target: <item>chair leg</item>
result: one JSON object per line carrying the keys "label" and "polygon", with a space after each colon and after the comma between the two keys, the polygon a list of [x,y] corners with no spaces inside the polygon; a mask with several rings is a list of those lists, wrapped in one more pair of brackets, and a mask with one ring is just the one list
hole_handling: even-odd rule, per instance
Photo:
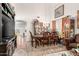
{"label": "chair leg", "polygon": [[37,46],[39,46],[39,40],[37,40]]}
{"label": "chair leg", "polygon": [[44,48],[44,39],[42,43],[42,44]]}
{"label": "chair leg", "polygon": [[40,39],[39,41],[39,45],[42,45],[42,41]]}
{"label": "chair leg", "polygon": [[51,45],[50,38],[48,41],[48,45],[50,46]]}
{"label": "chair leg", "polygon": [[54,38],[54,46],[56,42]]}
{"label": "chair leg", "polygon": [[35,38],[35,48],[37,48],[37,44],[38,44],[37,40]]}
{"label": "chair leg", "polygon": [[33,48],[33,41],[31,41],[31,44]]}
{"label": "chair leg", "polygon": [[41,41],[40,40],[40,45],[43,46],[43,42]]}

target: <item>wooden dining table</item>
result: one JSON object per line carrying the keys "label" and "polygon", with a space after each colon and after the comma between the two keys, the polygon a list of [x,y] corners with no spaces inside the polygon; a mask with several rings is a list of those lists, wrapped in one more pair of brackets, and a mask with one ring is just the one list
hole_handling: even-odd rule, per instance
{"label": "wooden dining table", "polygon": [[33,39],[35,39],[35,48],[36,48],[38,44],[39,46],[39,42],[42,43],[41,41],[42,41],[44,37],[42,36],[44,35],[33,35]]}
{"label": "wooden dining table", "polygon": [[40,41],[40,45],[43,45],[43,42],[45,38],[48,38],[48,42],[50,46],[50,37],[52,36],[48,35],[45,37],[42,35],[35,35],[34,34],[33,39],[35,39],[35,49],[37,46],[37,44],[38,46]]}
{"label": "wooden dining table", "polygon": [[35,35],[32,37],[37,38],[43,38],[43,35]]}
{"label": "wooden dining table", "polygon": [[44,44],[45,40],[48,44],[49,45],[50,45],[52,40],[55,45],[56,41],[57,43],[58,35],[50,33],[51,34],[45,34],[47,33],[43,34],[39,34],[33,35],[33,39],[35,39],[35,48],[39,45],[43,45],[44,47]]}

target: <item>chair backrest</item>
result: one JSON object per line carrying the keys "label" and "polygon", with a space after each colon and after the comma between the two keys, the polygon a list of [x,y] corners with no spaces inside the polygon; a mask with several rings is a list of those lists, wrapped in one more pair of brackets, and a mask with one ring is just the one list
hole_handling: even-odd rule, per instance
{"label": "chair backrest", "polygon": [[57,32],[52,32],[51,35],[52,35],[51,38],[55,39],[59,39]]}
{"label": "chair backrest", "polygon": [[51,34],[49,31],[49,37],[52,41],[54,39],[54,35],[51,31]]}
{"label": "chair backrest", "polygon": [[48,33],[49,32],[44,32],[43,35],[45,37],[47,37]]}
{"label": "chair backrest", "polygon": [[29,30],[31,38],[33,41],[33,36],[31,32]]}

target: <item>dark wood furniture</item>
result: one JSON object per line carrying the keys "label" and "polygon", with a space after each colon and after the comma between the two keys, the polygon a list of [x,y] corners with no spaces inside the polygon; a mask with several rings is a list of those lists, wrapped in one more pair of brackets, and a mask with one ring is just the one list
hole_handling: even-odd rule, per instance
{"label": "dark wood furniture", "polygon": [[51,33],[49,32],[43,32],[43,36],[42,34],[40,35],[33,35],[30,31],[31,39],[31,44],[33,48],[35,42],[35,48],[40,45],[44,46],[45,45],[51,45],[52,42],[55,46],[58,42],[59,40],[59,38],[56,32]]}
{"label": "dark wood furniture", "polygon": [[31,31],[30,33],[31,37],[31,42],[32,48],[35,42],[35,48],[39,45],[45,46],[43,45],[47,44],[48,46],[49,42],[49,37],[48,32],[44,32],[43,35],[32,35]]}
{"label": "dark wood furniture", "polygon": [[1,20],[0,18],[1,21],[0,26],[1,24],[0,31],[1,31],[2,29],[2,33],[0,32],[0,34],[3,34],[0,36],[0,55],[3,56],[8,55],[6,56],[11,56],[13,53],[16,47],[16,38],[17,38],[15,34],[15,20],[14,22],[15,18],[14,20],[15,14],[15,13],[12,7],[9,3],[1,3],[0,6],[1,11],[0,9],[1,13],[0,12],[1,17],[0,15]]}
{"label": "dark wood furniture", "polygon": [[50,41],[50,32],[44,32],[43,34],[43,38],[42,43],[43,41],[43,47],[45,44],[49,45]]}
{"label": "dark wood furniture", "polygon": [[50,40],[51,36],[49,32],[44,32],[43,35],[34,35],[33,37],[36,41],[36,47],[38,42],[38,45],[43,45],[41,46],[48,45],[50,44]]}
{"label": "dark wood furniture", "polygon": [[72,38],[66,38],[65,41],[66,48],[69,50],[73,48],[77,48],[77,44],[79,44],[79,34],[77,34]]}
{"label": "dark wood furniture", "polygon": [[[34,47],[34,45],[35,45],[35,49],[37,47],[37,45],[41,44],[39,42],[43,43],[41,42],[41,39],[43,39],[43,36],[42,35],[34,35],[29,31],[31,36],[31,45],[32,45],[32,47]],[[35,44],[34,44],[35,43]]]}
{"label": "dark wood furniture", "polygon": [[74,23],[75,23],[73,18],[72,20],[70,16],[65,16],[67,17],[62,18],[62,34],[64,38],[66,38],[73,37],[75,33],[75,29],[74,31],[75,28]]}
{"label": "dark wood furniture", "polygon": [[52,42],[55,46],[58,42],[59,43],[60,40],[58,35],[56,31],[52,32],[51,31],[50,42]]}
{"label": "dark wood furniture", "polygon": [[33,48],[33,44],[34,42],[32,33],[29,31],[30,32],[31,40],[31,45]]}
{"label": "dark wood furniture", "polygon": [[51,32],[53,33],[47,32],[43,32],[43,37],[40,39],[44,47],[45,43],[47,45],[51,45],[53,43],[55,45],[58,43],[59,39],[57,32]]}
{"label": "dark wood furniture", "polygon": [[33,37],[35,40],[35,49],[38,45],[42,45],[43,47],[43,42],[44,44],[43,39],[44,39],[43,35],[34,35]]}

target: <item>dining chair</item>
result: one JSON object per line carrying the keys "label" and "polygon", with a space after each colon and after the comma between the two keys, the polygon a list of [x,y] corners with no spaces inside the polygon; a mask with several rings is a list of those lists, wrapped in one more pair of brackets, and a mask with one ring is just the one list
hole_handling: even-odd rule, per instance
{"label": "dining chair", "polygon": [[30,32],[31,40],[31,44],[33,48],[33,44],[34,42],[32,33],[29,31]]}
{"label": "dining chair", "polygon": [[53,33],[49,34],[51,35],[50,38],[50,45],[53,44],[54,44],[54,34]]}
{"label": "dining chair", "polygon": [[36,49],[37,45],[39,45],[39,38],[34,36],[29,30],[31,37],[31,44],[33,48],[35,46]]}
{"label": "dining chair", "polygon": [[49,45],[49,38],[48,34],[50,34],[48,32],[44,32],[43,35],[43,47],[45,44]]}
{"label": "dining chair", "polygon": [[51,33],[51,40],[55,46],[59,41],[59,38],[57,33],[56,32],[52,32],[54,33]]}

